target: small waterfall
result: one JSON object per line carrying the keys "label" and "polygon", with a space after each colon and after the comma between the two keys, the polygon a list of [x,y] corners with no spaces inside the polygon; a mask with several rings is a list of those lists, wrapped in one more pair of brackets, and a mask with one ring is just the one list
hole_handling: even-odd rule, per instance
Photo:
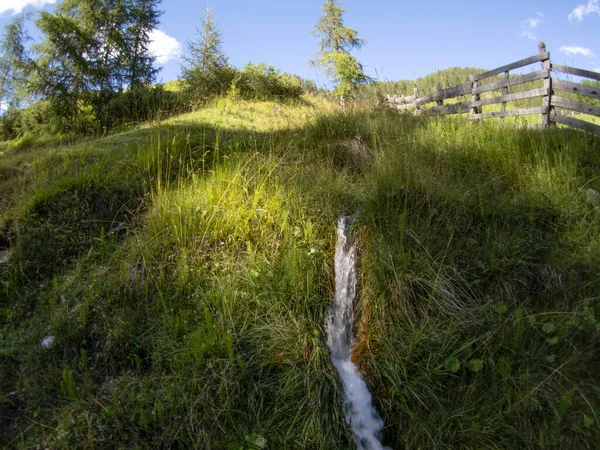
{"label": "small waterfall", "polygon": [[372,404],[372,397],[363,378],[357,368],[351,360],[351,353],[353,341],[353,302],[356,291],[356,275],[355,264],[357,251],[355,242],[347,234],[347,228],[352,224],[352,217],[341,217],[338,222],[335,258],[335,273],[336,281],[335,302],[330,310],[327,321],[327,342],[331,355],[331,359],[339,374],[342,381],[346,405],[346,418],[353,432],[354,440],[358,450],[385,450],[381,442],[381,433],[384,423]]}

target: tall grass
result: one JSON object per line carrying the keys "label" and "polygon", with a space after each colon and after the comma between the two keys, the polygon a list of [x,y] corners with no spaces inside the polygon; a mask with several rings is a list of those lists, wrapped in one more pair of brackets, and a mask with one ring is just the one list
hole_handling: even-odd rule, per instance
{"label": "tall grass", "polygon": [[[394,448],[593,448],[598,436],[598,325],[599,209],[586,190],[599,189],[598,139],[575,132],[545,132],[400,115],[386,110],[358,109],[343,111],[310,96],[296,104],[216,100],[205,109],[135,130],[69,146],[25,151],[7,146],[0,158],[1,231],[12,247],[10,262],[0,265],[1,397],[0,442],[9,447],[92,447],[254,448],[265,439],[269,448],[350,448],[351,436],[345,422],[340,387],[325,344],[324,319],[333,294],[333,260],[336,218],[359,212],[354,228],[360,243],[355,361],[365,373],[385,422],[384,442]],[[40,341],[49,334],[56,338],[51,349],[42,348]],[[352,151],[357,147],[367,149],[358,158]]]}

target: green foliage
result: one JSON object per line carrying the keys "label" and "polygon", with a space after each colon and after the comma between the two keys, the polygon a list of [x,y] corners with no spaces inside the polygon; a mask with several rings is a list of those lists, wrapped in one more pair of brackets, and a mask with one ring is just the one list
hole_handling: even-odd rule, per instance
{"label": "green foliage", "polygon": [[[0,140],[10,140],[25,136],[31,136],[36,137],[49,136],[54,133],[58,133],[64,128],[61,123],[62,119],[55,114],[52,104],[48,101],[40,100],[31,105],[19,110],[15,109],[10,109],[5,115],[0,118]],[[86,130],[86,118],[89,131],[89,113],[87,117],[83,115],[74,123],[69,126],[70,129],[77,130],[81,132]]]}
{"label": "green foliage", "polygon": [[[580,95],[577,95],[577,100],[581,102],[598,106],[600,106],[600,100]],[[594,88],[600,89],[600,81],[590,80],[584,80],[582,83],[587,86],[592,87],[596,87]]]}
{"label": "green foliage", "polygon": [[222,50],[222,40],[221,35],[217,28],[214,19],[213,10],[207,7],[201,20],[201,28],[197,30],[198,37],[197,41],[188,41],[188,54],[184,58],[186,64],[183,69],[183,80],[193,85],[194,72],[208,72],[228,66],[228,61]]}
{"label": "green foliage", "polygon": [[98,95],[94,101],[94,108],[97,112],[95,116],[98,126],[104,129],[110,129],[120,124],[126,124],[137,123],[152,120],[161,120],[171,116],[185,112],[189,109],[188,98],[184,93],[168,91],[158,84],[157,86],[125,91],[123,93],[104,96]]}
{"label": "green foliage", "polygon": [[9,109],[6,113],[0,116],[0,141],[16,139],[19,135],[21,128],[21,112],[15,109]]}
{"label": "green foliage", "polygon": [[[92,62],[83,55],[93,54],[94,48],[97,44],[90,32],[89,28],[79,23],[77,19],[84,21],[85,17],[73,17],[59,10],[58,14],[53,14],[43,11],[36,23],[39,29],[46,39],[41,43],[35,45],[37,56],[34,73],[30,81],[30,86],[33,93],[37,95],[42,95],[50,101],[55,115],[62,120],[60,124],[65,127],[64,131],[75,131],[74,125],[82,112],[83,103],[92,88],[94,72]],[[70,3],[64,3],[60,6],[67,9]]]}
{"label": "green foliage", "polygon": [[377,81],[359,86],[355,93],[355,98],[376,101],[389,95],[405,95],[410,96],[414,95],[414,88],[417,87],[421,96],[434,92],[435,87],[438,83],[444,88],[458,85],[466,82],[469,75],[481,73],[485,71],[484,69],[469,67],[452,67],[412,80],[384,81]]}
{"label": "green foliage", "polygon": [[460,370],[461,364],[458,358],[454,357],[450,357],[449,359],[448,357],[444,363],[444,367],[452,373],[456,373]]}
{"label": "green foliage", "polygon": [[320,39],[318,47],[317,58],[312,64],[325,70],[325,74],[335,82],[336,86],[334,95],[340,97],[348,96],[358,85],[366,82],[370,79],[363,73],[363,67],[355,57],[351,55],[351,51],[365,45],[365,40],[360,38],[355,30],[345,26],[342,17],[345,11],[337,0],[326,0],[322,5],[323,15],[312,33]]}
{"label": "green foliage", "polygon": [[40,100],[25,108],[20,111],[20,120],[19,135],[27,135],[40,136],[58,132],[60,127],[56,123],[57,118],[54,114],[51,103],[48,101]]}
{"label": "green foliage", "polygon": [[[125,84],[130,90],[137,90],[149,85],[154,81],[157,71],[153,66],[155,58],[150,53],[149,47],[150,41],[149,33],[157,26],[160,13],[157,9],[159,0],[110,0],[106,2],[65,0],[59,4],[54,14],[43,11],[36,23],[44,39],[33,47],[37,58],[31,63],[32,75],[28,83],[29,91],[36,96],[41,96],[50,102],[60,130],[64,132],[80,132],[87,127],[88,108],[95,98],[95,104],[101,103],[95,97],[105,98],[122,91]],[[96,110],[95,115],[101,115],[101,111]]]}
{"label": "green foliage", "polygon": [[232,82],[239,91],[240,96],[247,99],[298,99],[304,92],[300,77],[281,73],[276,69],[263,63],[256,65],[248,63],[243,70],[238,72]]}
{"label": "green foliage", "polygon": [[484,365],[483,361],[480,359],[472,359],[467,363],[469,370],[475,373],[479,372],[483,369]]}
{"label": "green foliage", "polygon": [[201,27],[198,31],[199,36],[197,42],[189,42],[189,55],[185,58],[186,64],[183,69],[182,79],[187,93],[195,102],[204,103],[211,98],[227,94],[229,98],[268,99],[297,99],[305,91],[300,77],[282,74],[273,67],[263,63],[256,65],[248,63],[241,72],[229,66],[226,57],[222,51],[222,39],[214,21],[212,10],[208,7],[201,22]]}
{"label": "green foliage", "polygon": [[68,366],[64,366],[62,373],[62,379],[60,385],[64,396],[71,399],[77,399],[77,393],[73,373]]}
{"label": "green foliage", "polygon": [[154,67],[156,57],[150,53],[150,38],[149,33],[157,27],[159,22],[159,18],[162,13],[158,8],[162,0],[127,0],[126,4],[128,5],[127,16],[128,25],[123,36],[124,47],[119,50],[124,51],[125,63],[124,77],[128,87],[133,90],[151,85],[155,80],[159,69]]}
{"label": "green foliage", "polygon": [[[29,70],[30,56],[26,46],[31,39],[25,27],[30,15],[22,14],[16,17],[5,26],[4,34],[0,38],[0,103],[4,108],[13,109],[19,108],[25,94],[24,90],[27,82],[27,77]],[[0,116],[3,114],[2,107],[0,107]]]}
{"label": "green foliage", "polygon": [[355,57],[346,53],[339,52],[331,54],[331,63],[334,68],[335,66],[335,76],[338,81],[336,88],[334,91],[334,95],[340,97],[348,97],[360,83],[367,81],[361,66],[357,61]]}
{"label": "green foliage", "polygon": [[184,75],[185,90],[192,101],[198,104],[203,104],[207,101],[215,97],[222,96],[227,92],[231,85],[237,74],[237,70],[229,66],[214,67],[210,70],[200,70],[196,69],[187,71]]}

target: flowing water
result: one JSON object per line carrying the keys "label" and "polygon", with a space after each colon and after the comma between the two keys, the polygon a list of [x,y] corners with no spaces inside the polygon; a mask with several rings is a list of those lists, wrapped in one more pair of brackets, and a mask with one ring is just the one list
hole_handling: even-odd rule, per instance
{"label": "flowing water", "polygon": [[336,251],[335,256],[335,271],[336,283],[335,302],[330,310],[327,322],[327,342],[331,355],[332,361],[340,376],[342,383],[346,405],[346,418],[352,430],[354,440],[358,450],[389,450],[381,444],[381,433],[384,423],[372,404],[372,397],[362,376],[351,360],[351,353],[353,341],[352,327],[353,323],[353,302],[356,291],[356,273],[355,265],[357,250],[355,241],[347,235],[347,230],[352,222],[352,217],[341,217],[338,222]]}

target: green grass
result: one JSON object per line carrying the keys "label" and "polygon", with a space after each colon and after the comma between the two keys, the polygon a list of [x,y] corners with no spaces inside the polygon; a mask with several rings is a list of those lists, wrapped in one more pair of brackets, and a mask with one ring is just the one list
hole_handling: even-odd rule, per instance
{"label": "green grass", "polygon": [[[333,257],[337,216],[360,211],[354,226],[360,245],[355,359],[367,379],[385,423],[384,442],[395,448],[594,448],[599,437],[600,388],[597,382],[599,325],[600,209],[586,195],[586,189],[600,190],[599,139],[567,129],[548,132],[467,123],[447,117],[439,120],[400,115],[391,111],[360,109],[343,112],[316,97],[293,104],[218,100],[202,110],[100,139],[45,146],[4,144],[0,148],[0,244],[11,242],[11,259],[0,267],[0,443],[5,447],[93,448],[252,448],[253,434],[266,438],[269,448],[349,449],[351,445],[339,383],[325,344],[324,319],[333,294]],[[368,164],[350,151],[349,139],[360,139],[373,159]],[[57,338],[49,350],[39,344],[48,334]]]}

